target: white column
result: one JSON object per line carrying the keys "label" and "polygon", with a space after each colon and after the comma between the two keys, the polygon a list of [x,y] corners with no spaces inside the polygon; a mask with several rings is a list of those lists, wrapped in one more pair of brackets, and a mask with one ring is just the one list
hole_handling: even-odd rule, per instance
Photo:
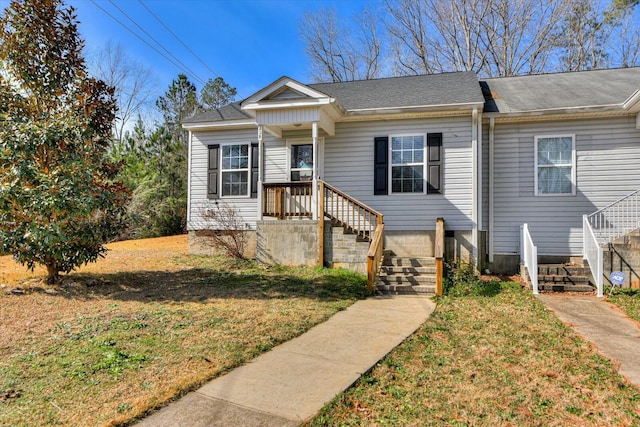
{"label": "white column", "polygon": [[312,186],[312,201],[313,219],[315,220],[319,219],[321,207],[318,207],[318,123],[313,121],[312,126],[312,133],[313,155]]}
{"label": "white column", "polygon": [[263,203],[263,190],[262,186],[264,173],[263,160],[264,157],[263,152],[264,148],[263,137],[263,125],[258,125],[258,182],[257,205],[257,220],[259,221],[263,219],[263,211],[262,207]]}

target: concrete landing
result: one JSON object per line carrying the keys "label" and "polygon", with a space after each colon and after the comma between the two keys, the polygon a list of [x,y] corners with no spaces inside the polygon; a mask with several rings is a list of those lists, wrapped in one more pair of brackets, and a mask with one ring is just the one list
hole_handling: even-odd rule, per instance
{"label": "concrete landing", "polygon": [[640,386],[640,329],[636,323],[603,299],[589,296],[542,294],[538,296],[548,308],[552,309],[563,322],[573,327],[576,332],[585,339],[595,344],[603,355],[618,362],[620,366],[619,372],[626,377],[633,383]]}
{"label": "concrete landing", "polygon": [[137,425],[142,427],[187,426],[195,427],[214,426],[295,426],[311,418],[335,396],[349,387],[361,376],[426,321],[435,308],[435,303],[428,298],[417,296],[382,296],[362,300],[298,337],[281,345],[223,376],[216,379],[157,412]]}

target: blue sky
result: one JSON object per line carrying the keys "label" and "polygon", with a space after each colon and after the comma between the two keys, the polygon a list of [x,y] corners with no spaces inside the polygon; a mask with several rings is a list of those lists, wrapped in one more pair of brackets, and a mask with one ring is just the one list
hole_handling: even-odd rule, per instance
{"label": "blue sky", "polygon": [[[97,4],[144,38],[149,38],[117,9],[114,4],[171,52],[200,78],[204,80],[220,75],[229,84],[237,88],[239,100],[250,95],[283,75],[305,82],[309,81],[308,62],[298,30],[298,24],[306,10],[317,11],[324,7],[335,7],[339,14],[349,15],[367,5],[367,0],[144,0],[114,0],[94,0]],[[171,64],[102,11],[90,0],[67,0],[67,4],[75,7],[80,21],[79,30],[86,42],[86,48],[88,52],[105,45],[109,41],[123,44],[127,54],[143,64],[152,68],[157,79],[159,95],[165,92],[172,80],[181,72],[186,71]],[[143,3],[187,45],[215,74],[192,55],[151,15],[144,8]],[[190,75],[190,80],[200,89],[203,85]],[[0,0],[3,9],[9,0]]]}

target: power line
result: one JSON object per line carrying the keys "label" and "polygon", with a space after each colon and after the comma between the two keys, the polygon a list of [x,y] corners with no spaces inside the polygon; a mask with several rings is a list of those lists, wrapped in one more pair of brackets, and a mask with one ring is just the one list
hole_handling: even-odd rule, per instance
{"label": "power line", "polygon": [[159,47],[163,50],[172,58],[177,62],[195,78],[199,82],[204,85],[205,81],[202,79],[179,59],[159,42],[149,33],[143,28],[124,11],[112,0],[108,0],[113,6],[132,23],[146,35],[150,39]]}
{"label": "power line", "polygon": [[158,21],[177,41],[195,58],[203,65],[215,76],[216,74],[197,54],[190,49],[188,45],[183,42],[159,17],[154,13],[151,10],[142,0],[137,1],[146,9],[148,13]]}
{"label": "power line", "polygon": [[[183,70],[187,68],[182,63],[182,66],[178,64],[164,54],[146,40],[139,35],[125,24],[102,7],[94,0],[90,0],[95,6],[108,16],[141,41],[153,50],[168,62],[177,68]],[[190,72],[195,79],[202,83],[202,79],[201,79],[196,75],[192,72]]]}

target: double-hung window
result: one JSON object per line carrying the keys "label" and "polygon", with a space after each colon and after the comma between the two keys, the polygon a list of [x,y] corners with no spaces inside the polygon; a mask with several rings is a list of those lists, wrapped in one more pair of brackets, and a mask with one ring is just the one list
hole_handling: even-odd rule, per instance
{"label": "double-hung window", "polygon": [[425,135],[400,135],[400,136],[390,136],[390,146],[391,172],[390,176],[391,188],[391,193],[424,193],[425,175]]}
{"label": "double-hung window", "polygon": [[221,145],[221,169],[220,169],[222,185],[222,196],[249,196],[249,170],[250,166],[249,155],[249,144],[233,144],[231,145]]}
{"label": "double-hung window", "polygon": [[557,136],[541,136],[535,137],[535,195],[575,195],[575,179],[576,175],[575,158],[575,135],[559,135]]}

